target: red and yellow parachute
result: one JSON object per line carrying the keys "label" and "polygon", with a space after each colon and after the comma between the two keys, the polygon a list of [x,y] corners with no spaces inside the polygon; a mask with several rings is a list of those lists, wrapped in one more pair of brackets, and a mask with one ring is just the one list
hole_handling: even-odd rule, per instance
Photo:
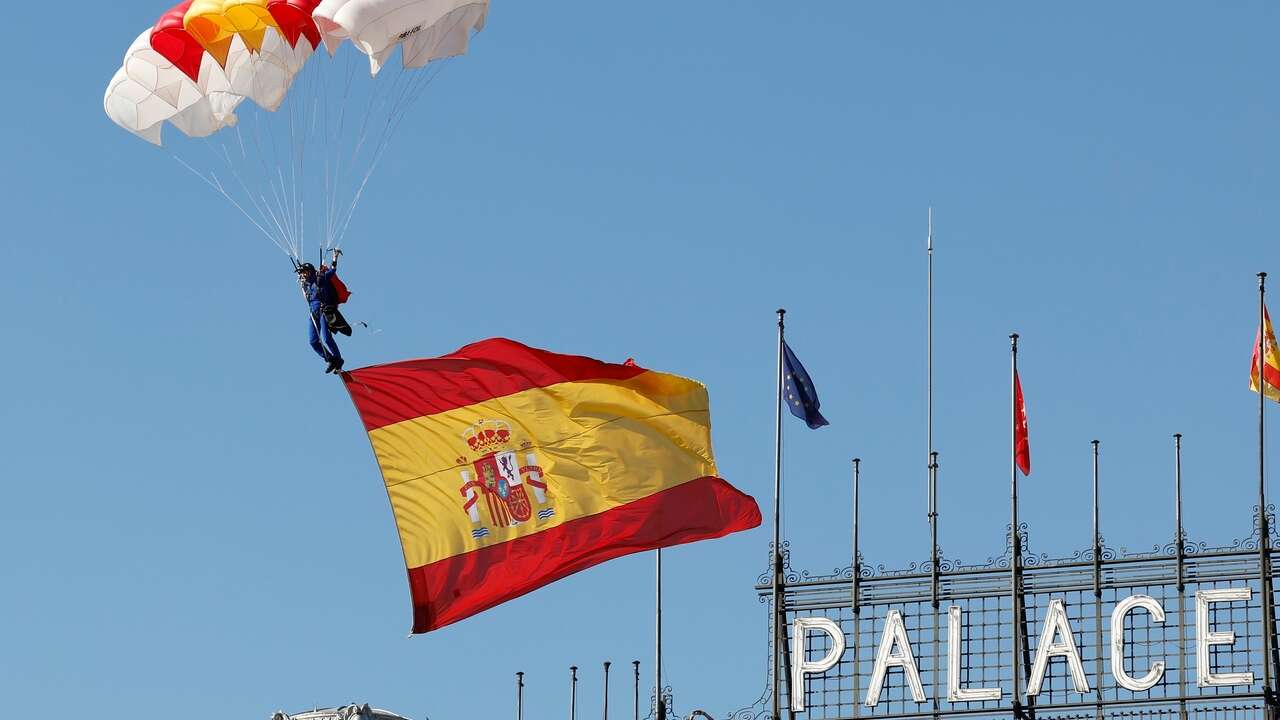
{"label": "red and yellow parachute", "polygon": [[[373,79],[398,50],[405,75],[440,59],[464,54],[472,34],[484,28],[489,0],[185,0],[163,14],[129,46],[122,65],[108,85],[104,100],[105,113],[119,126],[159,147],[166,122],[188,137],[217,139],[232,133],[208,165],[174,156],[230,201],[290,255],[300,256],[303,237],[319,234],[325,246],[336,246],[354,208],[338,191],[345,178],[357,203],[388,138],[371,136],[371,128],[386,127],[388,136],[399,124],[404,110],[430,81],[413,75],[375,85],[359,106],[353,96],[352,77],[342,77],[337,56],[345,44],[368,58]],[[323,189],[313,188],[324,199],[306,206],[307,182],[319,170],[306,159],[307,145],[326,147]],[[253,132],[240,132],[238,112],[246,98],[263,111],[289,117],[275,121],[256,117]],[[282,134],[288,130],[279,159],[263,157],[272,131]],[[340,150],[340,133],[352,132],[349,161]],[[321,45],[329,67],[308,69]],[[371,120],[369,115],[381,109],[388,117]],[[225,157],[227,167],[205,171]],[[309,219],[321,223],[318,232],[307,226]],[[288,112],[275,113],[289,101]]]}
{"label": "red and yellow parachute", "polygon": [[434,60],[465,53],[471,33],[483,28],[489,0],[185,0],[161,16],[154,26],[144,31],[126,52],[124,64],[109,84],[104,102],[107,115],[121,127],[159,145],[162,125],[168,121],[187,135],[201,137],[235,124],[234,108],[245,98],[272,112],[282,104],[294,79],[322,42],[332,56],[346,39],[368,56],[375,75],[395,49],[401,49],[405,68],[419,68]]}

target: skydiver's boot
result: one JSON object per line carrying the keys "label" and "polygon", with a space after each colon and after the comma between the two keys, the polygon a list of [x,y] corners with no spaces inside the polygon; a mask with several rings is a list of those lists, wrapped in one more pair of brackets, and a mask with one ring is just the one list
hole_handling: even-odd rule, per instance
{"label": "skydiver's boot", "polygon": [[343,358],[339,357],[332,361],[332,368],[331,372],[334,374],[340,375],[344,364]]}
{"label": "skydiver's boot", "polygon": [[335,368],[340,367],[340,361],[333,358],[329,358],[327,366],[325,372],[327,374],[335,372]]}

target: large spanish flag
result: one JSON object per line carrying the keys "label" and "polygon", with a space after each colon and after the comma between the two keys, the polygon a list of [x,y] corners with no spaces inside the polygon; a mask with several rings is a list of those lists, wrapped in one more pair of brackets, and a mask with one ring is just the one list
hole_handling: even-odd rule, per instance
{"label": "large spanish flag", "polygon": [[443,627],[588,567],[622,555],[721,536],[760,525],[761,517],[755,501],[718,477],[710,439],[709,401],[705,387],[695,381],[638,367],[537,350],[504,338],[472,344],[446,356],[364,368],[342,375],[367,430],[388,490],[404,552],[414,607],[413,632],[420,633]]}

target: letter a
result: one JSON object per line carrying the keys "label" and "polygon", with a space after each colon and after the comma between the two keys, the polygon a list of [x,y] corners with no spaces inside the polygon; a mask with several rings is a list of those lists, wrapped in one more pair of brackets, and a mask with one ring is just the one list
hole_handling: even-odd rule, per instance
{"label": "letter a", "polygon": [[[1090,689],[1066,614],[1062,599],[1053,599],[1050,604],[1034,661],[1031,679],[1027,686],[1026,695],[1030,697],[1039,694],[1051,657],[1061,656],[1066,658],[1076,693],[1088,693]],[[1055,637],[1062,636],[1061,642],[1055,642]]]}
{"label": "letter a", "polygon": [[881,643],[878,651],[864,704],[868,707],[873,707],[879,703],[888,670],[892,667],[901,667],[905,674],[913,699],[917,703],[924,703],[926,700],[918,669],[905,629],[901,613],[897,610],[890,610],[887,615]]}

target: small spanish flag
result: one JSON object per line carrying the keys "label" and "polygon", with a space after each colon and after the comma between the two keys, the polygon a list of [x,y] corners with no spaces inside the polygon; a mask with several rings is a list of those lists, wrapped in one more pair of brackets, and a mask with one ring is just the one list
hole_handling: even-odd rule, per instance
{"label": "small spanish flag", "polygon": [[413,632],[421,633],[443,627],[596,564],[628,554],[720,536],[758,526],[762,519],[756,502],[718,477],[711,445],[709,402],[705,387],[695,381],[638,367],[537,350],[504,338],[475,343],[446,356],[358,369],[342,377],[368,433],[386,484],[404,552],[414,608]]}
{"label": "small spanish flag", "polygon": [[1250,390],[1258,392],[1259,348],[1264,332],[1266,340],[1265,345],[1264,380],[1266,397],[1280,403],[1280,352],[1277,351],[1276,338],[1267,311],[1263,308],[1263,326],[1259,331],[1253,350],[1250,374]]}

